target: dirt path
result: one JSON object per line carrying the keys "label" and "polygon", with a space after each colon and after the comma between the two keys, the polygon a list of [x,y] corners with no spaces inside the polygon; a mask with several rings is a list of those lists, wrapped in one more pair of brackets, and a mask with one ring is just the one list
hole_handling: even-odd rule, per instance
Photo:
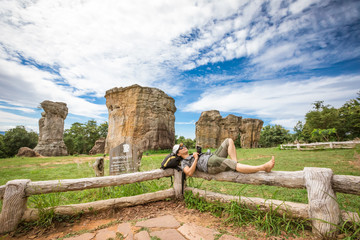
{"label": "dirt path", "polygon": [[72,223],[68,222],[58,222],[54,224],[48,229],[34,228],[30,230],[24,231],[24,224],[19,227],[17,232],[13,232],[4,236],[0,236],[0,240],[26,240],[30,239],[45,240],[50,240],[61,239],[70,234],[78,235],[85,232],[95,232],[103,228],[111,227],[123,222],[135,223],[136,221],[168,215],[174,216],[181,224],[188,223],[192,223],[200,226],[214,229],[220,232],[239,237],[243,239],[294,239],[299,240],[310,239],[314,239],[310,233],[306,232],[304,237],[281,236],[275,237],[266,237],[266,233],[257,231],[252,226],[238,227],[225,226],[222,219],[213,216],[209,213],[202,213],[196,210],[186,208],[184,202],[168,201],[162,201],[143,205],[118,209],[114,209],[96,214],[82,216],[81,218]]}

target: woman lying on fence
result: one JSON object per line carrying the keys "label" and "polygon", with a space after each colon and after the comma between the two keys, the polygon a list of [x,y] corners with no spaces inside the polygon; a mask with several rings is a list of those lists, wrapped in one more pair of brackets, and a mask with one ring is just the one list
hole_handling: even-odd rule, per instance
{"label": "woman lying on fence", "polygon": [[[254,173],[259,171],[263,171],[270,172],[275,164],[275,159],[272,155],[272,159],[266,163],[262,165],[256,166],[252,166],[238,163],[237,160],[236,149],[233,140],[230,138],[226,138],[223,142],[220,147],[216,150],[214,154],[201,154],[200,157],[198,151],[189,156],[188,150],[184,144],[178,144],[173,147],[173,153],[183,158],[181,162],[181,167],[184,173],[188,176],[192,176],[196,169],[199,171],[214,174],[230,170],[236,171],[242,173]],[[226,158],[229,154],[230,159]]]}

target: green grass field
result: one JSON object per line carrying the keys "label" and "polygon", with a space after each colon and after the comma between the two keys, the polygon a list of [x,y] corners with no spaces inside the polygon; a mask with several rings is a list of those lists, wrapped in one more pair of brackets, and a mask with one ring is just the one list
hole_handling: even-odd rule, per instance
{"label": "green grass field", "polygon": [[[316,167],[331,168],[336,175],[351,175],[360,176],[360,159],[356,149],[343,149],[308,151],[286,150],[280,150],[277,148],[268,148],[266,149],[238,149],[238,156],[242,163],[252,165],[257,165],[267,162],[274,154],[276,161],[274,171],[296,171],[303,170],[304,167]],[[94,160],[90,160],[90,156],[69,156],[65,157],[33,158],[16,158],[0,159],[0,185],[4,185],[7,181],[15,179],[29,179],[33,181],[94,177],[94,172],[91,166]],[[163,179],[121,186],[72,192],[48,194],[50,199],[56,199],[48,205],[59,205],[80,203],[125,196],[135,195],[159,190],[169,188],[171,184],[170,178],[163,178]],[[307,193],[305,189],[291,189],[269,186],[256,186],[222,182],[210,181],[199,179],[188,179],[188,185],[211,191],[224,193],[234,195],[240,195],[250,197],[259,197],[269,199],[275,199],[296,202],[307,203]],[[149,152],[143,155],[141,165],[141,171],[148,171],[154,169],[158,169],[162,160],[166,154],[164,153]],[[360,207],[360,196],[341,194],[337,193],[337,197],[342,209],[353,211],[359,211]],[[28,203],[29,207],[37,207],[36,204],[42,199],[46,200],[47,196],[30,196]],[[108,175],[109,169],[109,162],[105,160],[105,175]]]}
{"label": "green grass field", "polygon": [[[238,157],[242,164],[257,165],[265,163],[274,155],[276,160],[274,171],[299,171],[306,167],[316,167],[331,168],[335,174],[360,176],[360,148],[355,149],[343,149],[308,151],[281,150],[277,148],[259,149],[238,149]],[[20,228],[25,231],[33,227],[48,228],[56,221],[73,221],[65,216],[57,216],[51,207],[68,204],[74,204],[141,194],[171,188],[171,179],[167,177],[157,180],[118,186],[70,192],[55,193],[31,196],[27,201],[28,207],[38,209],[41,217],[33,222],[23,224]],[[32,158],[18,158],[0,159],[0,185],[4,185],[7,181],[15,179],[29,179],[33,181],[82,178],[95,176],[92,165],[95,160],[94,156],[68,156],[66,157]],[[226,216],[223,221],[233,226],[245,226],[250,224],[260,231],[266,232],[267,236],[274,235],[280,235],[285,231],[287,236],[302,235],[305,229],[311,229],[308,220],[291,219],[278,215],[275,211],[265,212],[260,209],[255,211],[239,204],[208,203],[202,199],[185,192],[185,200],[187,207],[209,212],[216,216]],[[193,178],[187,178],[187,185],[207,190],[228,194],[296,202],[307,203],[307,193],[305,189],[291,189],[269,186],[257,186],[233,183],[210,181]],[[140,171],[147,171],[159,168],[163,158],[167,155],[164,151],[158,152],[150,151],[143,154]],[[338,201],[342,209],[360,213],[360,196],[341,194],[337,194]],[[359,223],[339,225],[339,234],[350,240],[359,239]],[[109,162],[108,159],[105,163],[105,176],[109,175]],[[2,207],[2,201],[0,201],[0,210]]]}

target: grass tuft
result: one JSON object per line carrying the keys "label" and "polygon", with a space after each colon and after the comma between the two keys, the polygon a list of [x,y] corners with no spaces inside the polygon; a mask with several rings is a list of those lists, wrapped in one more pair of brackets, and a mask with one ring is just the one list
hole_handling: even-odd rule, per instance
{"label": "grass tuft", "polygon": [[202,212],[210,212],[217,217],[225,217],[224,222],[226,225],[239,226],[237,227],[252,225],[258,230],[266,232],[267,236],[277,236],[281,235],[285,232],[287,234],[293,234],[298,236],[300,232],[311,229],[310,221],[299,219],[293,219],[289,218],[284,214],[280,214],[276,208],[267,212],[262,210],[258,206],[257,209],[250,209],[244,204],[236,202],[235,201],[228,204],[217,201],[213,202],[208,202],[203,198],[198,196],[194,196],[191,191],[185,191],[185,201],[187,208],[196,209]]}

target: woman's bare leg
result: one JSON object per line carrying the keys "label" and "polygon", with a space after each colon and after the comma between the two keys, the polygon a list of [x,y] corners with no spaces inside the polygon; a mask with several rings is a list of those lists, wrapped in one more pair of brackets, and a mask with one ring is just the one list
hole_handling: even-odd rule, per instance
{"label": "woman's bare leg", "polygon": [[[237,163],[236,167],[236,171],[240,172],[241,173],[254,173],[259,171],[263,171],[270,172],[274,166],[275,164],[275,159],[273,155],[272,158],[272,159],[266,163],[262,165],[256,166],[247,165],[243,164]],[[228,150],[228,154],[230,158],[231,159],[237,162],[237,157],[236,148],[234,142],[230,137],[228,141],[228,145],[229,143]]]}
{"label": "woman's bare leg", "polygon": [[262,165],[256,166],[247,165],[243,164],[237,163],[236,167],[236,171],[242,173],[255,173],[259,171],[262,171],[271,172],[271,171],[275,164],[275,159],[273,155],[272,158],[272,159],[266,163]]}
{"label": "woman's bare leg", "polygon": [[230,158],[231,159],[236,161],[237,163],[237,157],[236,148],[234,142],[230,137],[229,139],[228,154]]}

